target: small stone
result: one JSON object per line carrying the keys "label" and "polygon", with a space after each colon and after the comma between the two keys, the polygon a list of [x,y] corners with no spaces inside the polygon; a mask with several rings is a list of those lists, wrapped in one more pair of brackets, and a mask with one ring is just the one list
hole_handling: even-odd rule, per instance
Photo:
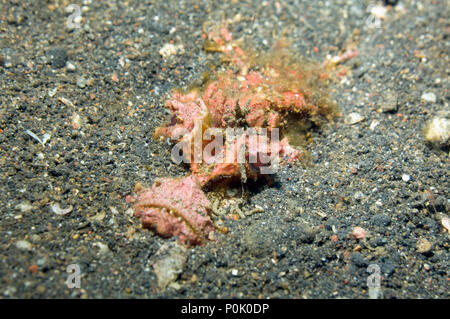
{"label": "small stone", "polygon": [[402,175],[402,179],[404,182],[408,182],[410,179],[410,175],[404,174]]}
{"label": "small stone", "polygon": [[382,103],[381,107],[381,111],[385,113],[389,112],[393,112],[397,111],[397,98],[394,94],[390,93],[389,92],[385,99]]}
{"label": "small stone", "polygon": [[442,216],[441,222],[445,229],[450,233],[450,218],[445,216],[443,218]]}
{"label": "small stone", "polygon": [[289,288],[289,282],[286,280],[284,279],[280,281],[280,284],[279,284],[282,289],[288,290]]}
{"label": "small stone", "polygon": [[375,120],[373,120],[369,127],[371,129],[369,130],[373,130],[379,125],[379,121]]}
{"label": "small stone", "polygon": [[352,236],[357,239],[364,239],[362,238],[366,237],[366,230],[364,228],[357,226],[359,227],[354,227],[354,228],[352,232]]}
{"label": "small stone", "polygon": [[432,245],[427,239],[420,239],[417,243],[417,250],[419,253],[426,254],[431,251]]}
{"label": "small stone", "polygon": [[384,227],[388,226],[389,225],[391,221],[390,217],[384,214],[377,214],[372,217],[372,222],[375,226]]}
{"label": "small stone", "polygon": [[16,209],[21,211],[23,213],[27,213],[36,208],[28,202],[26,201],[19,203],[16,207]]}
{"label": "small stone", "polygon": [[101,254],[105,254],[109,252],[110,251],[108,245],[105,244],[101,242],[96,242],[92,245],[95,247],[98,247],[99,249],[99,253]]}
{"label": "small stone", "polygon": [[184,48],[182,44],[174,45],[175,44],[166,43],[159,51],[160,55],[164,58],[167,58],[173,55],[184,52]]}
{"label": "small stone", "polygon": [[65,66],[67,61],[67,53],[65,49],[58,47],[50,50],[48,53],[51,65],[55,68],[61,68]]}
{"label": "small stone", "polygon": [[175,282],[178,277],[182,272],[187,259],[186,252],[186,248],[183,247],[175,242],[171,245],[168,243],[164,244],[155,255],[156,259],[160,254],[165,256],[152,263],[157,278],[158,284],[160,288],[164,289],[172,283]]}
{"label": "small stone", "polygon": [[426,126],[424,132],[424,137],[428,142],[433,143],[439,144],[443,146],[447,145],[450,141],[450,119],[444,118],[434,117]]}
{"label": "small stone", "polygon": [[79,88],[83,88],[86,87],[87,81],[84,77],[80,77],[78,78],[76,83]]}
{"label": "small stone", "polygon": [[422,94],[421,98],[423,101],[431,103],[435,103],[437,99],[435,94],[431,92],[427,92]]}
{"label": "small stone", "polygon": [[72,62],[68,61],[66,64],[66,67],[68,71],[72,72],[76,71],[76,67]]}
{"label": "small stone", "polygon": [[32,244],[29,242],[25,240],[21,240],[16,243],[16,246],[18,249],[31,251],[32,249]]}
{"label": "small stone", "polygon": [[169,287],[175,290],[179,290],[183,287],[182,286],[180,283],[176,282],[171,282],[173,283],[170,283],[168,287]]}
{"label": "small stone", "polygon": [[345,120],[345,124],[352,125],[361,122],[365,119],[363,116],[358,113],[354,112],[351,113],[346,116]]}
{"label": "small stone", "polygon": [[29,265],[29,269],[28,267],[29,272],[33,274],[37,273],[39,269],[37,265],[34,264],[30,266]]}
{"label": "small stone", "polygon": [[236,269],[232,269],[231,273],[233,276],[237,276],[238,274],[238,270]]}
{"label": "small stone", "polygon": [[251,272],[250,274],[253,280],[260,280],[260,275],[259,277],[258,273],[254,272]]}

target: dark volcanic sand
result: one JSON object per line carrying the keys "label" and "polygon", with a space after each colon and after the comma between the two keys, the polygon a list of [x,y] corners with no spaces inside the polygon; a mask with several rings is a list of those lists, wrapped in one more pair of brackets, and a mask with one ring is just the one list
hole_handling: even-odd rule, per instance
{"label": "dark volcanic sand", "polygon": [[[0,1],[0,285],[0,296],[8,298],[68,297],[109,298],[199,297],[204,298],[250,297],[313,298],[369,298],[367,265],[378,264],[382,278],[379,298],[449,298],[449,235],[440,222],[449,212],[449,150],[433,148],[424,142],[420,130],[430,118],[449,108],[449,8],[444,1],[402,1],[386,13],[380,28],[369,28],[367,7],[380,1],[239,1],[4,1]],[[317,62],[341,53],[353,43],[361,54],[344,64],[350,72],[334,81],[329,89],[344,116],[312,133],[314,142],[307,146],[312,158],[310,166],[288,164],[281,168],[273,185],[261,183],[248,188],[249,200],[241,207],[245,211],[259,205],[266,211],[238,220],[224,220],[230,231],[215,242],[186,251],[187,260],[176,282],[164,290],[159,288],[151,261],[162,244],[176,240],[165,240],[140,227],[140,220],[132,216],[124,197],[132,192],[136,181],[150,186],[157,177],[188,175],[188,170],[171,162],[170,145],[152,140],[152,131],[170,119],[162,105],[171,89],[197,83],[211,64],[219,66],[218,54],[203,51],[202,24],[220,22],[222,18],[231,19],[230,32],[258,51],[268,50],[280,35],[293,40],[293,49]],[[64,8],[72,2],[85,5],[79,29],[69,30],[65,23],[70,14]],[[81,289],[68,289],[66,267],[77,263],[81,270]],[[183,45],[184,51],[163,59],[158,51],[170,42]],[[50,206],[58,202],[63,209],[72,204],[73,211],[63,216],[55,215]],[[355,111],[366,119],[353,125],[346,124],[345,116]],[[357,240],[350,236],[355,225],[368,231],[365,240]],[[44,147],[26,133],[28,129],[40,137],[51,134]],[[435,93],[436,102],[426,102],[420,98],[425,93]]]}

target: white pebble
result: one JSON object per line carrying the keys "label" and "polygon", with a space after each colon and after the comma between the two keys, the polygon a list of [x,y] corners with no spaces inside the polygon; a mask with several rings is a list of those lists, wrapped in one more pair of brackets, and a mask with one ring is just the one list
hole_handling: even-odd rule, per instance
{"label": "white pebble", "polygon": [[434,93],[430,92],[428,92],[424,93],[421,97],[421,99],[425,101],[426,102],[435,103],[436,101],[436,95]]}
{"label": "white pebble", "polygon": [[99,252],[100,254],[104,254],[109,252],[109,248],[108,245],[105,244],[101,242],[95,242],[94,244],[93,242],[93,247],[97,247],[99,248]]}
{"label": "white pebble", "polygon": [[446,228],[449,233],[450,233],[450,218],[445,216],[446,217],[442,217],[441,221],[442,225]]}
{"label": "white pebble", "polygon": [[404,182],[408,182],[410,180],[410,176],[406,174],[404,174],[402,175],[402,179]]}
{"label": "white pebble", "polygon": [[35,209],[35,207],[29,203],[25,201],[23,202],[22,202],[16,206],[16,209],[21,211],[22,213],[26,213],[31,211],[31,210]]}
{"label": "white pebble", "polygon": [[66,67],[68,71],[74,72],[76,69],[76,67],[72,62],[68,61],[66,63]]}
{"label": "white pebble", "polygon": [[349,114],[348,114],[345,120],[345,123],[350,125],[358,123],[364,120],[365,118],[363,116],[358,113],[354,112],[353,112]]}
{"label": "white pebble", "polygon": [[32,248],[32,244],[29,242],[25,240],[21,240],[16,243],[16,247],[19,249],[26,250],[30,251]]}
{"label": "white pebble", "polygon": [[369,128],[371,129],[369,130],[374,130],[379,124],[380,123],[376,120],[373,120],[372,123],[371,123]]}
{"label": "white pebble", "polygon": [[446,118],[435,117],[429,122],[425,128],[424,132],[424,136],[427,141],[432,143],[436,143],[440,144],[445,145],[450,141],[450,120]]}
{"label": "white pebble", "polygon": [[160,54],[163,58],[167,58],[175,54],[184,52],[184,48],[182,44],[177,45],[169,44],[171,43],[166,43],[159,51]]}

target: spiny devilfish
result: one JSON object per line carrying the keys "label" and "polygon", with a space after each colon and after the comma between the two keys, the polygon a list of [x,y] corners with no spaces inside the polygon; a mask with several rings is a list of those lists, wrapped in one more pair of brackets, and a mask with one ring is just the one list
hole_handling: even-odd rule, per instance
{"label": "spiny devilfish", "polygon": [[[203,90],[195,89],[184,93],[175,90],[164,105],[172,112],[172,121],[167,126],[159,128],[155,131],[156,138],[170,138],[175,142],[183,141],[189,150],[188,160],[192,173],[190,177],[179,179],[164,179],[157,182],[149,189],[142,190],[138,195],[134,210],[136,215],[141,217],[144,227],[152,228],[163,237],[178,236],[181,242],[195,245],[204,243],[206,239],[211,237],[214,227],[208,215],[210,203],[200,188],[206,185],[224,181],[239,180],[245,183],[249,177],[255,181],[261,174],[262,161],[250,162],[249,158],[258,158],[265,149],[269,158],[287,157],[289,161],[295,161],[302,157],[302,152],[292,147],[287,138],[275,139],[274,132],[284,125],[288,116],[293,116],[297,119],[309,118],[320,115],[329,115],[330,111],[325,104],[316,104],[315,93],[308,84],[307,76],[301,67],[291,67],[282,61],[283,55],[279,59],[267,60],[264,64],[256,65],[251,61],[248,54],[238,46],[225,26],[221,26],[208,33],[209,42],[214,46],[213,51],[220,51],[232,65],[227,71],[217,74],[214,80],[209,82]],[[222,130],[229,128],[247,128],[266,129],[267,135],[255,140],[246,135],[239,135],[229,143],[218,147],[214,155],[231,151],[238,154],[243,147],[242,162],[237,155],[231,162],[212,162],[204,157],[199,161],[195,158],[195,137],[197,133],[203,137],[205,132],[211,128]],[[202,155],[207,143],[202,140],[200,146]],[[213,140],[226,135],[219,133],[214,134]]]}

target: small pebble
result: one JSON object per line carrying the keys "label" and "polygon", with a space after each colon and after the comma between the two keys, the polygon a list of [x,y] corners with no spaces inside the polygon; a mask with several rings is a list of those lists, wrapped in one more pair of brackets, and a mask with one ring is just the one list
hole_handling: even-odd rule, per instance
{"label": "small pebble", "polygon": [[25,240],[21,240],[16,243],[16,246],[18,249],[31,251],[32,249],[32,244],[29,242]]}
{"label": "small pebble", "polygon": [[30,270],[28,271],[34,274],[37,273],[39,268],[38,267],[38,266],[34,264],[30,266],[29,266],[28,270]]}
{"label": "small pebble", "polygon": [[404,182],[408,182],[410,179],[410,175],[404,174],[402,175],[402,179]]}
{"label": "small pebble", "polygon": [[348,114],[346,118],[345,119],[345,124],[352,125],[363,121],[365,118],[361,115],[358,113],[355,112]]}
{"label": "small pebble", "polygon": [[428,142],[433,143],[439,144],[443,146],[447,145],[450,141],[450,119],[444,118],[434,117],[426,126],[424,132],[424,137]]}
{"label": "small pebble", "polygon": [[382,103],[381,108],[380,110],[384,113],[397,111],[397,98],[394,94],[390,93],[386,96],[386,97],[384,101]]}
{"label": "small pebble", "polygon": [[379,125],[379,121],[375,120],[373,120],[372,123],[371,123],[369,128],[371,129],[369,130],[373,130]]}
{"label": "small pebble", "polygon": [[51,65],[55,68],[61,68],[65,66],[67,61],[67,53],[65,49],[58,47],[50,50],[48,53]]}
{"label": "small pebble", "polygon": [[357,239],[364,239],[362,238],[366,237],[366,230],[364,228],[357,226],[359,227],[355,227],[352,232],[352,236]]}
{"label": "small pebble", "polygon": [[72,72],[76,71],[76,67],[72,62],[68,61],[66,64],[66,67],[68,71]]}
{"label": "small pebble", "polygon": [[448,217],[442,217],[441,222],[445,229],[450,233],[450,218]]}
{"label": "small pebble", "polygon": [[166,256],[153,263],[153,268],[160,288],[165,289],[169,285],[174,282],[182,272],[187,259],[186,253],[186,249],[182,246],[175,244],[171,247],[166,242],[159,250],[156,254],[156,256],[160,254]]}
{"label": "small pebble", "polygon": [[372,222],[375,226],[384,227],[388,226],[389,225],[391,221],[390,217],[384,214],[377,214],[372,217]]}
{"label": "small pebble", "polygon": [[16,209],[23,213],[27,213],[36,208],[28,202],[25,201],[20,203],[16,206]]}
{"label": "small pebble", "polygon": [[84,88],[86,86],[87,82],[87,81],[84,77],[80,77],[78,78],[76,83],[79,88]]}
{"label": "small pebble", "polygon": [[168,43],[166,43],[159,51],[160,54],[163,58],[167,58],[178,53],[183,53],[184,49],[183,44],[175,45]]}
{"label": "small pebble", "polygon": [[435,103],[437,99],[435,94],[431,92],[428,92],[424,93],[421,97],[422,100],[426,102],[433,103]]}
{"label": "small pebble", "polygon": [[95,247],[98,247],[99,249],[99,253],[101,254],[105,254],[109,252],[110,251],[108,245],[105,244],[100,242],[97,242],[93,243],[94,248]]}
{"label": "small pebble", "polygon": [[432,244],[426,239],[420,239],[417,243],[417,251],[420,253],[424,254],[428,253],[431,249],[432,248]]}

